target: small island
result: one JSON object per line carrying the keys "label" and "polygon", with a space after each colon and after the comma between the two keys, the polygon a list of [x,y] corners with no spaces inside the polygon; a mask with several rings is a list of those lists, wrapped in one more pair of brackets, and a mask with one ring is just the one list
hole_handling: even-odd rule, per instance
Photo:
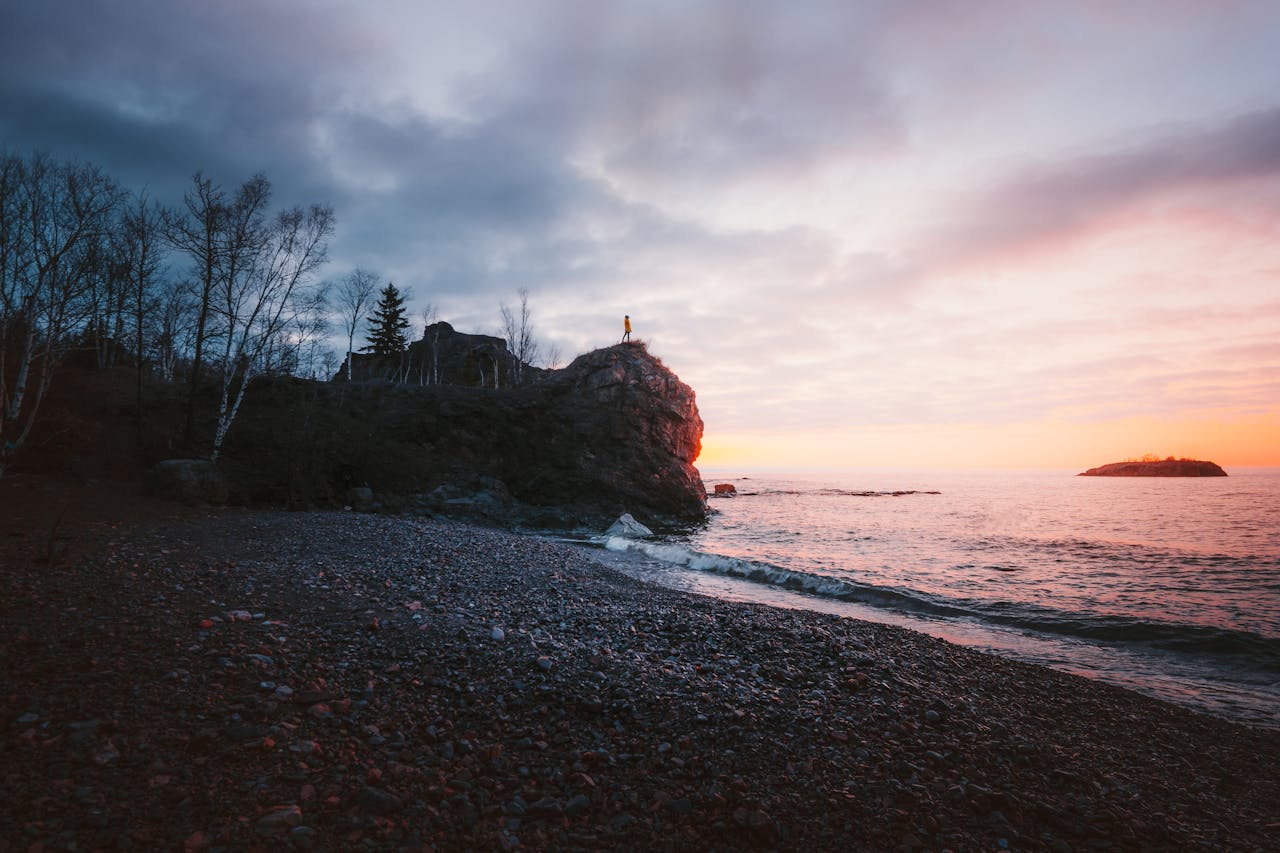
{"label": "small island", "polygon": [[1172,457],[1161,459],[1150,456],[1137,460],[1129,460],[1108,464],[1081,472],[1078,476],[1135,477],[1209,477],[1228,476],[1226,471],[1214,462]]}

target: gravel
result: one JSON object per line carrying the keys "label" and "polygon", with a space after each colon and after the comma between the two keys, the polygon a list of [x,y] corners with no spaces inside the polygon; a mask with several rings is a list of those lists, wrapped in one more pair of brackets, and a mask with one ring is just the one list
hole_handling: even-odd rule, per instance
{"label": "gravel", "polygon": [[454,523],[358,514],[221,511],[85,531],[66,561],[41,561],[46,535],[10,536],[3,575],[0,733],[0,853],[11,850],[157,849],[446,850],[1280,850],[1280,734],[1204,716],[1097,682],[986,655],[906,630],[802,611],[729,603],[647,585],[605,568],[565,545]]}

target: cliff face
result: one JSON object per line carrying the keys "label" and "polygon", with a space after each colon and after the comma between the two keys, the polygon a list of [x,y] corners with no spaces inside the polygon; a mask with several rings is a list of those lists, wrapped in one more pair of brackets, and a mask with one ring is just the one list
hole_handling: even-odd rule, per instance
{"label": "cliff face", "polygon": [[537,504],[573,504],[586,497],[615,517],[626,510],[646,523],[704,518],[706,497],[701,478],[693,464],[700,452],[703,424],[697,409],[694,392],[640,345],[621,344],[582,355],[566,368],[552,374],[539,385],[544,401],[534,420],[533,440],[512,468],[529,478],[511,485],[517,498]]}
{"label": "cliff face", "polygon": [[222,464],[232,479],[233,499],[282,503],[367,503],[370,488],[374,507],[444,513],[541,526],[606,526],[625,511],[650,526],[691,524],[706,518],[705,492],[694,462],[700,450],[703,427],[693,391],[640,345],[622,344],[582,355],[563,370],[553,371],[522,387],[497,390],[444,385],[424,386],[340,382],[317,386],[289,380],[265,380],[252,388]]}
{"label": "cliff face", "polygon": [[1137,461],[1112,463],[1084,471],[1078,476],[1145,477],[1186,477],[1227,476],[1226,472],[1214,462],[1185,459],[1167,459],[1156,461]]}

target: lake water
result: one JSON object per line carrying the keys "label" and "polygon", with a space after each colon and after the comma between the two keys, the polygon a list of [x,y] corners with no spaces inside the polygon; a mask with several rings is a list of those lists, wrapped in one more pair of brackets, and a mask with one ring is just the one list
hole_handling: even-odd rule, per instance
{"label": "lake water", "polygon": [[1106,681],[1216,715],[1280,729],[1280,469],[1239,469],[1224,478],[1085,478],[1072,471],[862,471],[791,475],[703,470],[709,491],[716,482],[735,485],[737,497],[710,499],[715,512],[706,527],[685,535],[647,540],[601,539],[600,557],[625,572],[666,585],[734,600],[813,609],[910,627],[951,641]]}

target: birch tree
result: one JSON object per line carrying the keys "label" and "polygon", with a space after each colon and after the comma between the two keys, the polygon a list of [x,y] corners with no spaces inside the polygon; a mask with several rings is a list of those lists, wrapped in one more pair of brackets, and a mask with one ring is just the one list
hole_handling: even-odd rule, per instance
{"label": "birch tree", "polygon": [[[420,316],[424,326],[422,340],[422,360],[420,364],[419,379],[419,384],[439,384],[439,363],[440,330],[438,323],[438,312],[434,305],[428,303],[421,311]],[[430,353],[430,371],[427,373],[428,349]]]}
{"label": "birch tree", "polygon": [[359,325],[368,312],[378,285],[379,277],[376,273],[362,268],[356,268],[339,282],[335,295],[336,306],[342,319],[344,329],[348,336],[348,343],[346,364],[348,382],[353,380],[353,359],[354,337]]}
{"label": "birch tree", "polygon": [[502,334],[507,343],[508,350],[515,359],[513,384],[518,385],[523,384],[525,377],[525,369],[538,357],[539,345],[534,336],[528,289],[522,288],[518,290],[519,302],[519,314],[514,313],[505,303],[500,304],[500,312],[502,320]]}
{"label": "birch tree", "polygon": [[154,315],[151,350],[161,379],[169,383],[175,381],[178,362],[181,354],[193,350],[197,310],[197,303],[194,295],[195,287],[191,282],[179,281],[168,284],[159,295],[158,310]]}
{"label": "birch tree", "polygon": [[37,413],[53,379],[55,368],[68,351],[74,334],[83,330],[95,311],[90,295],[103,240],[122,195],[116,184],[95,166],[73,163],[59,163],[46,154],[37,153],[27,158],[0,154],[0,475],[11,463],[12,458],[30,436]]}
{"label": "birch tree", "polygon": [[[245,252],[234,274],[222,276],[219,305],[226,331],[226,341],[222,354],[220,393],[211,458],[216,461],[251,380],[264,371],[270,354],[281,344],[281,337],[309,307],[308,299],[313,293],[315,274],[327,259],[327,246],[334,227],[334,215],[331,207],[314,205],[307,209],[297,206],[280,212],[268,227],[259,232],[248,209],[239,212],[245,244],[254,248]],[[269,185],[246,189],[245,205],[254,207],[259,190],[269,194]]]}

